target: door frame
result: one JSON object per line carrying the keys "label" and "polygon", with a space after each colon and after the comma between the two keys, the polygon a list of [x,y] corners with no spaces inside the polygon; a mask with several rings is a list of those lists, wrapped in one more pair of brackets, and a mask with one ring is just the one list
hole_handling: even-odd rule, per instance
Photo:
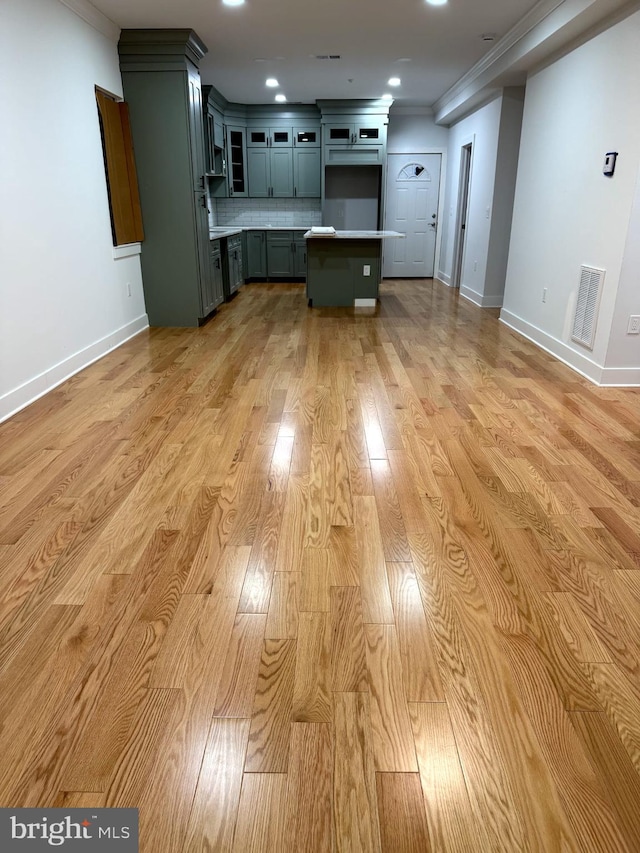
{"label": "door frame", "polygon": [[[434,278],[439,278],[438,273],[440,266],[440,257],[442,237],[442,229],[441,225],[444,221],[445,181],[447,161],[447,147],[435,147],[433,148],[423,148],[419,150],[403,151],[387,150],[385,164],[385,174],[383,179],[385,196],[383,226],[386,231],[387,229],[386,185],[389,172],[389,156],[405,156],[409,157],[436,154],[441,155],[440,172],[438,190],[437,228],[434,261]],[[382,245],[381,270],[384,268],[384,252],[387,241],[383,240]]]}
{"label": "door frame", "polygon": [[[475,143],[475,134],[462,142],[459,149],[460,153],[458,184],[458,192],[453,251],[450,286],[459,289],[461,282],[465,251],[467,246],[467,242],[469,203],[471,192]],[[465,227],[465,240],[461,239],[463,219]]]}

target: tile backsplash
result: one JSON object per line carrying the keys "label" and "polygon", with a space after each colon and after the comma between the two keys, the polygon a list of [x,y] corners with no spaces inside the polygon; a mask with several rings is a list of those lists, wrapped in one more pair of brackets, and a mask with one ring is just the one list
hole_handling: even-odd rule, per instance
{"label": "tile backsplash", "polygon": [[210,222],[211,226],[259,226],[263,225],[284,226],[309,226],[321,224],[321,199],[270,199],[242,198],[240,199],[217,199],[211,204]]}

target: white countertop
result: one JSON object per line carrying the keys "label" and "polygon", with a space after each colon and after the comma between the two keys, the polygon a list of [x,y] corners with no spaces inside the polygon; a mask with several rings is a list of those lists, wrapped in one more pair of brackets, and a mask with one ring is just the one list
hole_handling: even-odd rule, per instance
{"label": "white countertop", "polygon": [[244,231],[301,231],[306,232],[309,226],[279,226],[265,225],[263,226],[221,226],[209,229],[209,236],[210,240],[220,239],[240,234]]}
{"label": "white countertop", "polygon": [[309,230],[303,235],[307,239],[326,239],[330,240],[341,239],[357,239],[365,240],[395,238],[405,238],[406,234],[390,230],[378,231],[338,230],[333,234],[329,235],[314,233]]}

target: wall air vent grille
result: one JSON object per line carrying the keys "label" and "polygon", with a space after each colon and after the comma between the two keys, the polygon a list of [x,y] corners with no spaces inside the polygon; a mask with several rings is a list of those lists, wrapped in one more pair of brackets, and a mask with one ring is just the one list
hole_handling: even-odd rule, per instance
{"label": "wall air vent grille", "polygon": [[593,348],[600,299],[605,272],[604,270],[582,265],[575,313],[571,339],[590,349]]}
{"label": "wall air vent grille", "polygon": [[341,55],[330,54],[328,55],[315,55],[315,58],[319,60],[339,60],[341,59]]}

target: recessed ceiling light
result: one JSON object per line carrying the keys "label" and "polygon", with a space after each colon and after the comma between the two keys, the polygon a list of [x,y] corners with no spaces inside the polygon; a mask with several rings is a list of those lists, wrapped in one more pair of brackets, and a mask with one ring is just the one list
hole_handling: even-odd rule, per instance
{"label": "recessed ceiling light", "polygon": [[393,77],[388,80],[388,84],[395,87],[400,86],[402,80],[398,77]]}
{"label": "recessed ceiling light", "polygon": [[275,101],[281,103],[286,102],[287,100],[286,96],[283,94],[277,94],[275,97]]}
{"label": "recessed ceiling light", "polygon": [[404,58],[399,58],[396,60],[395,61],[399,63],[407,63],[412,61],[411,58],[403,57]]}
{"label": "recessed ceiling light", "polygon": [[277,79],[275,78],[268,78],[266,81],[266,86],[271,87],[277,87],[279,84]]}
{"label": "recessed ceiling light", "polygon": [[245,0],[222,0],[222,1],[224,5],[233,6],[238,6],[244,4]]}
{"label": "recessed ceiling light", "polygon": [[447,2],[447,0],[426,0],[427,3],[434,6],[445,5]]}
{"label": "recessed ceiling light", "polygon": [[386,93],[382,95],[381,99],[386,101],[393,100],[393,95],[389,93]]}

